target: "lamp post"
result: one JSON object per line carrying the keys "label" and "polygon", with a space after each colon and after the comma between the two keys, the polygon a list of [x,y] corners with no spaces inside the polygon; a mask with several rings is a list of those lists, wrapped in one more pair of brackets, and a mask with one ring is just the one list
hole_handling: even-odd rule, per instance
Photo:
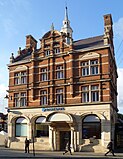
{"label": "lamp post", "polygon": [[32,136],[33,148],[33,156],[35,156],[35,152],[34,141],[34,132],[32,128]]}

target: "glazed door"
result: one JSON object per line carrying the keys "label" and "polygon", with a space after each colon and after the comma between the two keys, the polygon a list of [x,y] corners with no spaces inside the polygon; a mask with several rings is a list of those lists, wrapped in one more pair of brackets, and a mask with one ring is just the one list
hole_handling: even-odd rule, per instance
{"label": "glazed door", "polygon": [[70,143],[71,136],[71,132],[69,131],[60,131],[60,150],[65,150],[66,142],[69,141]]}

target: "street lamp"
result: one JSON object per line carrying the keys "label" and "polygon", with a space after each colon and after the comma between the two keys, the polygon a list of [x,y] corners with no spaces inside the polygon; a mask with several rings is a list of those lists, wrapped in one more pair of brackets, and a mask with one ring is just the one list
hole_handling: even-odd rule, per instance
{"label": "street lamp", "polygon": [[34,132],[32,128],[32,136],[33,148],[33,156],[35,156],[35,152],[34,141]]}
{"label": "street lamp", "polygon": [[12,96],[10,96],[6,94],[7,95],[3,98],[8,99],[12,100]]}

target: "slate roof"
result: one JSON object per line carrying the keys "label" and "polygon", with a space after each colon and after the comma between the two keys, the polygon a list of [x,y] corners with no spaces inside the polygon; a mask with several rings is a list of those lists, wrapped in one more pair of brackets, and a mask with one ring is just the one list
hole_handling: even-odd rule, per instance
{"label": "slate roof", "polygon": [[[85,39],[78,40],[73,42],[73,46],[74,50],[78,51],[80,50],[95,49],[93,48],[103,47],[104,45],[103,35],[99,36],[98,36]],[[31,59],[31,52],[33,51],[29,50],[24,50],[26,49],[22,50],[22,54],[16,57],[15,56],[14,62],[20,61],[28,59]],[[37,51],[39,50],[38,48]]]}
{"label": "slate roof", "polygon": [[80,40],[76,41],[73,42],[74,48],[74,49],[78,51],[84,49],[91,49],[99,47],[104,46],[104,42],[103,37],[105,36],[102,35],[100,36],[98,36],[90,38]]}

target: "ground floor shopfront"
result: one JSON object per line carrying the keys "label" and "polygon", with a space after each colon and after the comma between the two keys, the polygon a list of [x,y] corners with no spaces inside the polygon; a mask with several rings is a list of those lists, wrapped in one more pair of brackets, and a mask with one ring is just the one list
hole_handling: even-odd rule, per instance
{"label": "ground floor shopfront", "polygon": [[[8,117],[8,135],[9,133],[8,142],[8,146],[12,148],[17,148],[24,149],[24,143],[26,136],[30,141],[30,150],[35,146],[36,150],[64,150],[67,141],[69,141],[71,144],[72,151],[80,151],[101,152],[105,152],[107,143],[112,139],[114,139],[115,127],[115,120],[116,122],[115,114],[108,103],[104,105],[95,106],[92,104],[91,108],[86,106],[56,107],[52,108],[19,109],[10,110]],[[32,142],[34,138],[34,145]]]}

